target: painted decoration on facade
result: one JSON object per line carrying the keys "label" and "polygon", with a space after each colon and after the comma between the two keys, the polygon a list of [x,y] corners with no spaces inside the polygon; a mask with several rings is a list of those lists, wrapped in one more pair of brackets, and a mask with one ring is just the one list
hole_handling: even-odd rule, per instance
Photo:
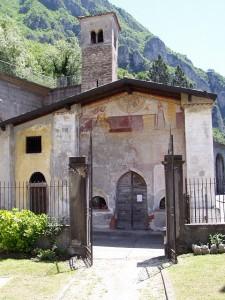
{"label": "painted decoration on facade", "polygon": [[[136,92],[129,95],[125,93],[105,99],[93,104],[82,106],[81,127],[81,132],[86,132],[95,126],[102,127],[111,132],[129,132],[139,130],[137,131],[143,130],[144,126],[148,125],[148,128],[162,130],[167,129],[183,128],[182,123],[184,120],[180,105],[177,101],[169,99],[165,99],[156,96],[146,95]],[[94,121],[95,125],[92,125]]]}
{"label": "painted decoration on facade", "polygon": [[110,127],[110,132],[127,132],[135,130],[142,130],[143,128],[143,120],[142,116],[116,116],[114,117],[109,117],[108,120]]}
{"label": "painted decoration on facade", "polygon": [[118,102],[118,107],[121,111],[129,114],[131,113],[135,113],[143,109],[143,108],[145,104],[145,99],[142,97],[133,97],[133,95],[128,95],[125,97],[121,98]]}

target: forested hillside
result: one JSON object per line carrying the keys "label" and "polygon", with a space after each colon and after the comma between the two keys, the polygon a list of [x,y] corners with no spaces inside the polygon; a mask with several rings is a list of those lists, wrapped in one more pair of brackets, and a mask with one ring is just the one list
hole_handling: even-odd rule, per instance
{"label": "forested hillside", "polygon": [[[122,9],[116,7],[106,0],[5,0],[1,0],[0,7],[0,37],[1,41],[0,46],[0,59],[15,64],[18,70],[24,70],[31,69],[35,72],[52,77],[63,75],[69,76],[74,74],[79,81],[80,61],[79,36],[80,30],[77,16],[95,14],[105,11],[115,11],[121,24],[122,30],[119,40],[119,76],[131,76],[142,79],[157,80],[152,72],[158,68],[157,63],[154,70],[153,62],[159,60],[158,55],[165,65],[169,74],[169,83],[176,85],[183,81],[183,85],[192,85],[196,88],[213,92],[218,94],[218,100],[213,113],[213,119],[214,125],[224,131],[225,105],[225,79],[214,71],[210,70],[206,72],[194,66],[190,60],[184,55],[176,53],[167,47],[160,38],[155,36],[140,24],[130,15]],[[181,73],[184,72],[185,76]]]}

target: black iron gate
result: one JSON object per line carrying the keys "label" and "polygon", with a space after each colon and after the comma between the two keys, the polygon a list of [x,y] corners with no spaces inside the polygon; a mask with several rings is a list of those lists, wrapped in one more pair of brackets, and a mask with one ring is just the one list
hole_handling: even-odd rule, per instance
{"label": "black iron gate", "polygon": [[93,166],[92,159],[92,134],[91,132],[90,139],[90,146],[88,158],[88,165],[87,194],[88,195],[87,200],[86,217],[87,226],[86,231],[87,237],[86,242],[87,240],[86,247],[86,251],[84,260],[87,267],[91,267],[93,264],[93,231],[92,226],[93,228],[92,221],[92,207],[93,187],[93,171],[92,164]]}
{"label": "black iron gate", "polygon": [[93,256],[92,233],[92,207],[91,203],[92,197],[92,137],[90,137],[90,149],[87,163],[85,157],[71,157],[69,162],[70,168],[70,217],[71,239],[71,256],[76,257],[82,258],[84,262],[87,267],[91,267],[93,264]]}

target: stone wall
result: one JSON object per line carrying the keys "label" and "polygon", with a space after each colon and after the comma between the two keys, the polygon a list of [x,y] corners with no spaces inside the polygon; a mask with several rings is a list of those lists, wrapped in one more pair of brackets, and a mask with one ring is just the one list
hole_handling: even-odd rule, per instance
{"label": "stone wall", "polygon": [[83,59],[82,66],[82,91],[84,91],[95,88],[98,86],[104,85],[110,83],[116,79],[113,78],[112,67],[113,53],[111,45],[104,45],[104,46],[96,44],[90,47],[82,49],[82,55]]}
{"label": "stone wall", "polygon": [[[95,88],[102,85],[110,83],[113,81],[117,80],[117,67],[118,45],[118,40],[119,28],[117,23],[113,14],[103,14],[103,15],[85,18],[81,18],[80,22],[81,26],[81,37],[82,59],[82,91],[84,91]],[[103,42],[98,43],[98,39],[94,45],[91,41],[91,32],[95,32],[96,36],[101,29],[103,32]]]}
{"label": "stone wall", "polygon": [[191,249],[192,244],[201,243],[205,243],[206,245],[209,241],[209,235],[212,234],[220,233],[225,235],[225,224],[186,224],[184,227],[184,235],[182,238],[185,244],[187,250],[191,250]]}
{"label": "stone wall", "polygon": [[78,94],[81,92],[81,85],[78,85],[74,86],[69,86],[64,88],[60,88],[52,90],[49,92],[48,96],[45,97],[44,101],[45,105],[48,105],[53,103],[67,98]]}

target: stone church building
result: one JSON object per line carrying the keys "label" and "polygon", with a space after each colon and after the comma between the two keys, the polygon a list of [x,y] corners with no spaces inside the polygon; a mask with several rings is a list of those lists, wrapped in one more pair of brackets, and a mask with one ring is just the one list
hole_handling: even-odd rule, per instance
{"label": "stone church building", "polygon": [[94,226],[108,228],[112,217],[116,216],[118,228],[142,229],[148,228],[150,216],[155,215],[150,224],[151,229],[159,229],[165,226],[165,190],[163,160],[168,151],[170,130],[174,137],[174,146],[175,154],[182,155],[184,162],[184,178],[214,178],[214,163],[212,125],[212,108],[216,95],[206,92],[133,79],[117,80],[118,35],[121,29],[117,17],[113,12],[99,15],[79,18],[81,27],[82,69],[82,85],[59,89],[51,89],[17,78],[0,75],[0,110],[2,120],[0,124],[0,182],[32,182],[32,178],[48,183],[52,180],[67,180],[69,175],[69,157],[78,156],[88,156],[90,145],[90,135],[92,131],[93,187],[93,204]]}

